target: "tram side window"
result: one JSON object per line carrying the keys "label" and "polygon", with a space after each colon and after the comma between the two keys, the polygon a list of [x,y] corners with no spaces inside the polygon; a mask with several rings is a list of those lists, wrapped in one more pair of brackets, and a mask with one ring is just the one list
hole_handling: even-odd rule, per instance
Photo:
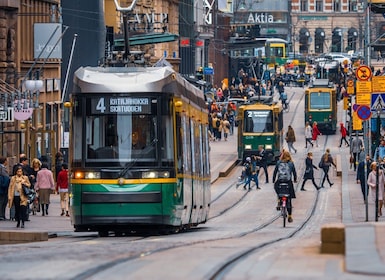
{"label": "tram side window", "polygon": [[310,94],[310,109],[313,110],[326,110],[324,109],[330,110],[331,106],[331,94],[328,92],[314,92]]}

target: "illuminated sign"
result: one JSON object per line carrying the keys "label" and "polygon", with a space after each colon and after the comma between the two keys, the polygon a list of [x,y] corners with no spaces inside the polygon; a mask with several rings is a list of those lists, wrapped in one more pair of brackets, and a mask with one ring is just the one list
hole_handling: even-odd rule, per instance
{"label": "illuminated sign", "polygon": [[151,113],[151,103],[149,98],[141,97],[99,97],[101,98],[91,99],[91,113],[94,114],[147,114]]}
{"label": "illuminated sign", "polygon": [[274,23],[274,17],[272,14],[264,13],[250,13],[247,22],[250,23],[254,23],[252,24],[259,23]]}

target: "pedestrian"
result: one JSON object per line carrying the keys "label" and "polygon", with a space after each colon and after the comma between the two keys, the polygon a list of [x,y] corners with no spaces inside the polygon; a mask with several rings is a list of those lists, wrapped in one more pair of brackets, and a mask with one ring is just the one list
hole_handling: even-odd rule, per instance
{"label": "pedestrian", "polygon": [[308,142],[312,147],[314,146],[312,142],[312,127],[311,127],[309,122],[306,122],[305,129],[305,148],[307,148],[307,147]]}
{"label": "pedestrian", "polygon": [[25,194],[23,190],[23,185],[29,188],[31,185],[27,175],[23,175],[23,170],[22,166],[18,166],[15,170],[15,175],[11,178],[9,187],[8,192],[8,205],[10,209],[13,205],[15,208],[15,218],[17,222],[17,226],[15,227],[20,227],[20,221],[21,223],[21,228],[24,228],[24,223],[27,219],[26,218],[28,202],[28,198]]}
{"label": "pedestrian", "polygon": [[67,215],[65,216],[69,217],[68,200],[69,199],[68,194],[68,187],[69,183],[68,178],[68,166],[65,162],[62,165],[62,170],[59,172],[57,180],[57,185],[60,196],[60,202],[62,213],[61,211],[61,216]]}
{"label": "pedestrian", "polygon": [[266,184],[269,183],[268,170],[267,168],[268,164],[268,155],[266,151],[265,150],[263,145],[259,145],[258,148],[258,154],[256,155],[257,161],[257,165],[260,167],[258,171],[257,170],[258,175],[261,168],[263,168],[265,175],[265,182]]}
{"label": "pedestrian", "polygon": [[247,157],[244,165],[246,180],[244,186],[242,187],[246,190],[248,185],[248,190],[251,190],[251,183],[253,175],[252,172],[252,168],[251,157]]}
{"label": "pedestrian", "polygon": [[[368,176],[371,171],[371,167],[372,161],[369,154],[367,154],[364,160],[360,161],[357,167],[356,180],[361,186],[361,190],[363,195],[364,201],[366,201],[366,198],[369,192],[368,186],[367,183]],[[366,176],[365,173],[365,166],[366,168]]]}
{"label": "pedestrian", "polygon": [[305,171],[303,179],[304,179],[302,184],[301,191],[306,191],[306,189],[304,187],[307,180],[312,180],[312,182],[315,188],[318,190],[320,189],[315,182],[314,177],[314,169],[318,170],[318,169],[313,163],[313,156],[312,152],[309,152],[306,159],[305,160]]}
{"label": "pedestrian", "polygon": [[356,167],[358,163],[359,159],[359,156],[361,152],[364,148],[363,145],[363,141],[359,138],[357,134],[353,138],[351,144],[350,151],[353,157],[353,163],[354,171],[356,171]]}
{"label": "pedestrian", "polygon": [[313,143],[315,143],[317,148],[318,146],[319,148],[318,141],[318,136],[321,135],[322,135],[318,128],[318,125],[316,121],[313,122],[312,131],[312,139]]}
{"label": "pedestrian", "polygon": [[35,157],[32,161],[31,173],[29,177],[31,184],[31,188],[34,188],[34,186],[36,182],[37,172],[41,170],[41,166],[42,164],[40,160],[36,158]]}
{"label": "pedestrian", "polygon": [[[370,187],[371,197],[374,202],[376,202],[376,198],[377,174],[377,163],[372,161],[371,166],[371,171],[369,174],[367,182],[369,187]],[[383,170],[379,167],[378,182],[378,211],[377,215],[382,217],[383,196],[384,190],[385,178]]]}
{"label": "pedestrian", "polygon": [[377,62],[379,62],[382,58],[382,56],[381,51],[377,51]]}
{"label": "pedestrian", "polygon": [[5,220],[6,218],[6,208],[8,200],[8,191],[10,180],[10,178],[7,169],[7,158],[5,157],[0,157],[0,220]]}
{"label": "pedestrian", "polygon": [[322,180],[321,187],[322,188],[324,188],[324,183],[327,178],[328,184],[329,182],[330,187],[332,187],[334,183],[331,182],[328,173],[331,165],[334,165],[332,166],[336,167],[334,160],[331,154],[330,153],[330,149],[327,148],[325,152],[321,158],[320,162],[319,167],[323,169],[324,173],[324,176]]}
{"label": "pedestrian", "polygon": [[295,134],[294,130],[290,124],[288,127],[288,128],[285,139],[288,145],[289,152],[292,152],[293,149],[296,154],[297,152],[298,151],[294,148],[293,144],[296,140]]}
{"label": "pedestrian", "polygon": [[224,139],[226,142],[230,131],[230,122],[228,120],[226,115],[225,115],[221,125],[222,125],[223,135],[224,135]]}
{"label": "pedestrian", "polygon": [[251,157],[252,169],[252,181],[253,179],[256,185],[256,189],[260,189],[259,185],[258,172],[260,167],[257,164],[258,160],[256,156],[255,155]]}
{"label": "pedestrian", "polygon": [[44,162],[41,167],[41,170],[37,173],[37,177],[35,185],[35,189],[38,193],[41,206],[42,216],[48,215],[48,210],[50,202],[50,196],[51,192],[55,190],[55,186],[52,171],[48,169],[48,165]]}
{"label": "pedestrian", "polygon": [[347,130],[342,122],[341,124],[340,122],[340,133],[341,135],[339,148],[340,147],[342,146],[342,143],[344,140],[346,147],[349,147],[349,144],[346,138],[347,134]]}
{"label": "pedestrian", "polygon": [[[289,188],[289,196],[287,199],[288,222],[293,222],[292,213],[292,199],[295,199],[296,197],[294,189],[293,180],[294,178],[294,183],[298,182],[297,181],[297,175],[294,163],[289,152],[287,151],[283,151],[280,160],[278,160],[274,170],[273,176],[274,188],[276,193],[278,197],[278,202],[279,204],[280,185],[283,183],[287,184]],[[280,205],[276,208],[279,209]]]}

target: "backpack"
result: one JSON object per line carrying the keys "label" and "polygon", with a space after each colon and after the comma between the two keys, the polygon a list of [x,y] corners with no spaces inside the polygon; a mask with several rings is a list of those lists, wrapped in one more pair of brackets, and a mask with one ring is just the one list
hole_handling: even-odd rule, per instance
{"label": "backpack", "polygon": [[323,156],[322,156],[320,161],[318,165],[319,168],[323,168]]}
{"label": "backpack", "polygon": [[245,163],[244,168],[245,166],[245,174],[248,176],[252,174],[251,169],[251,165],[249,163]]}
{"label": "backpack", "polygon": [[219,128],[220,126],[220,120],[218,118],[216,122],[216,127]]}
{"label": "backpack", "polygon": [[284,162],[280,162],[278,165],[278,180],[281,181],[286,181],[286,182],[291,180],[291,170],[289,164],[290,163]]}

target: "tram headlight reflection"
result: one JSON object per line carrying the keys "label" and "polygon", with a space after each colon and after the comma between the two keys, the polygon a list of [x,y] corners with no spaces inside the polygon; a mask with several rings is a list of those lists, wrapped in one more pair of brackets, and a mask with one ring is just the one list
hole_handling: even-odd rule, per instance
{"label": "tram headlight reflection", "polygon": [[85,179],[100,179],[101,177],[101,176],[100,172],[85,172]]}
{"label": "tram headlight reflection", "polygon": [[170,177],[170,173],[167,171],[144,171],[146,172],[142,172],[142,178],[145,179],[162,178],[168,178]]}

